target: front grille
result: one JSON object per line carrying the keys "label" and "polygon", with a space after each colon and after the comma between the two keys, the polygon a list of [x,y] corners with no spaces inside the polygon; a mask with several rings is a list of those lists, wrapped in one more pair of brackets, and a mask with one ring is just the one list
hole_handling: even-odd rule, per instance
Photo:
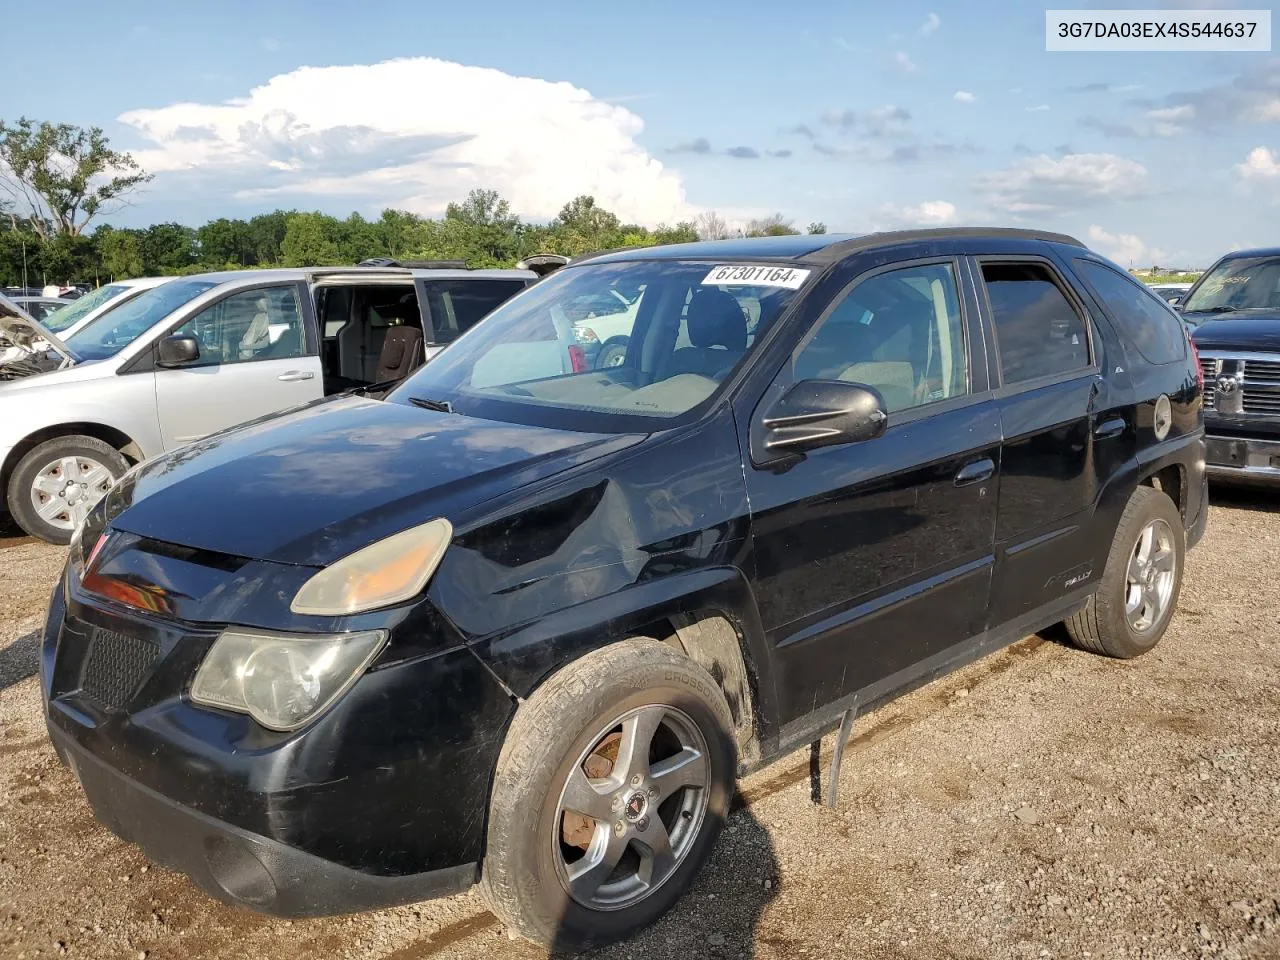
{"label": "front grille", "polygon": [[1213,407],[1220,361],[1213,358],[1201,358],[1200,362],[1204,378],[1203,401],[1204,407]]}
{"label": "front grille", "polygon": [[1244,371],[1246,379],[1256,382],[1280,384],[1280,360],[1272,361],[1250,359],[1244,362]]}
{"label": "front grille", "polygon": [[1280,415],[1280,392],[1258,389],[1252,389],[1246,384],[1242,396],[1242,409],[1244,413]]}
{"label": "front grille", "polygon": [[156,643],[111,631],[95,628],[81,682],[81,692],[108,708],[123,709],[149,676],[159,655],[159,649]]}

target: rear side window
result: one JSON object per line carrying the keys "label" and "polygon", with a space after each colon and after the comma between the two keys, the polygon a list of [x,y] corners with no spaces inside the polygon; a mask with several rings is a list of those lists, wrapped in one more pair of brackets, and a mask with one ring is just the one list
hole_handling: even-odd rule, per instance
{"label": "rear side window", "polygon": [[982,273],[993,316],[1003,381],[1006,385],[1082,370],[1090,365],[1088,337],[1084,321],[1055,281],[1047,267],[1034,263],[982,263]]}
{"label": "rear side window", "polygon": [[1127,342],[1132,343],[1146,360],[1154,364],[1165,364],[1186,359],[1186,341],[1181,321],[1166,304],[1137,281],[1097,262],[1077,259],[1075,264],[1078,271],[1117,325]]}
{"label": "rear side window", "polygon": [[460,279],[450,280],[428,281],[426,285],[428,300],[436,342],[450,342],[512,296],[524,288],[524,282],[520,280],[507,280]]}

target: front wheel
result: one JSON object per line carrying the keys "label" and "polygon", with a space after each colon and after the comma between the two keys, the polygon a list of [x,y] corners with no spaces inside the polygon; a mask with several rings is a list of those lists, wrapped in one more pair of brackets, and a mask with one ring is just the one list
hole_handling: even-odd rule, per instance
{"label": "front wheel", "polygon": [[637,638],[594,651],[555,674],[519,708],[499,757],[492,797],[482,887],[492,909],[514,932],[550,949],[579,950],[623,939],[655,920],[678,900],[710,853],[727,813],[734,783],[735,760],[731,718],[724,696],[712,678],[686,656],[653,640]]}
{"label": "front wheel", "polygon": [[605,341],[601,346],[595,358],[595,369],[603,369],[621,366],[625,363],[629,340],[627,336],[615,336]]}
{"label": "front wheel", "polygon": [[1133,658],[1151,650],[1163,635],[1177,605],[1185,559],[1185,531],[1179,510],[1167,495],[1150,487],[1138,487],[1121,516],[1097,591],[1077,614],[1065,621],[1066,628],[1076,646],[1118,658]]}
{"label": "front wheel", "polygon": [[10,478],[7,499],[10,515],[27,533],[55,544],[66,544],[92,508],[128,469],[128,462],[120,452],[94,437],[75,435],[54,438],[35,447],[20,460]]}

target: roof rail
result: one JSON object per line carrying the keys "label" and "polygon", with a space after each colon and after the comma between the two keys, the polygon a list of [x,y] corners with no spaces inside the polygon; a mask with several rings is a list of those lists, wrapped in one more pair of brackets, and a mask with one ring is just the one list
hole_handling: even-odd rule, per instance
{"label": "roof rail", "polygon": [[944,227],[889,231],[867,234],[836,242],[822,248],[805,258],[821,262],[832,262],[856,251],[894,244],[934,239],[940,240],[954,238],[995,238],[1036,240],[1086,248],[1085,244],[1072,236],[1060,233],[1032,229],[999,227]]}
{"label": "roof rail", "polygon": [[402,260],[384,257],[374,257],[360,261],[358,266],[404,268],[409,269],[449,269],[464,270],[468,268],[465,260]]}

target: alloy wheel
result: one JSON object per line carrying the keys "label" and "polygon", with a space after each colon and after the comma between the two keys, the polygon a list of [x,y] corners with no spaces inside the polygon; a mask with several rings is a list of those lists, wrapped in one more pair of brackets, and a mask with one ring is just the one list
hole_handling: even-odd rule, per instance
{"label": "alloy wheel", "polygon": [[1125,615],[1130,628],[1136,633],[1143,633],[1161,621],[1172,596],[1176,574],[1176,558],[1173,529],[1165,519],[1156,518],[1143,527],[1130,557],[1126,576]]}

